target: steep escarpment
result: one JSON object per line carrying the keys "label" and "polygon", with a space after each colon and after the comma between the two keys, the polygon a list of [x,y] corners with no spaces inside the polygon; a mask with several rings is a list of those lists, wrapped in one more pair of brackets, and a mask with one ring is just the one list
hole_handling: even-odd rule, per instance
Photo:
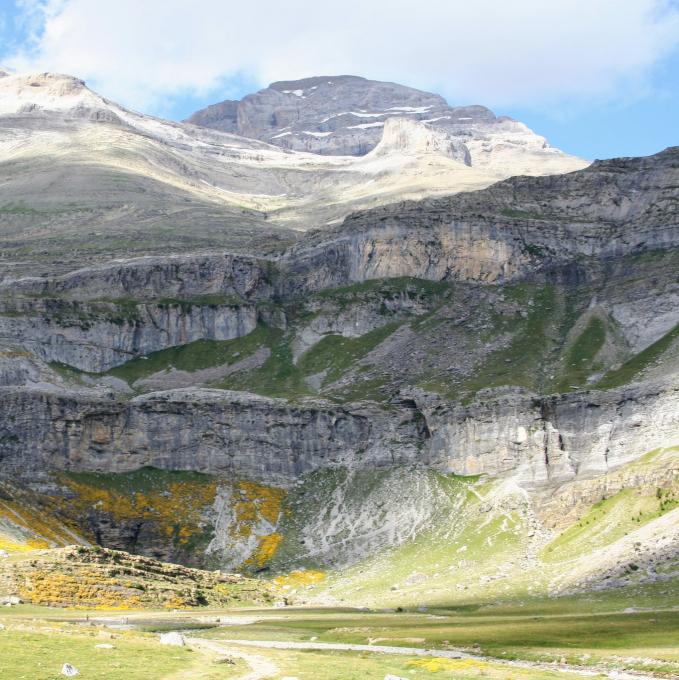
{"label": "steep escarpment", "polygon": [[513,473],[527,487],[601,474],[633,459],[640,450],[678,443],[679,419],[675,408],[679,387],[639,384],[629,388],[607,392],[586,392],[548,398],[518,393],[479,399],[465,406],[420,392],[394,412],[372,405],[341,407],[307,401],[297,405],[253,395],[213,390],[179,390],[149,394],[126,401],[89,397],[76,393],[51,393],[29,389],[3,389],[2,393],[2,473],[29,479],[52,470],[125,472],[148,466],[171,470],[191,470],[290,485],[302,474],[325,467],[370,469],[399,464],[414,464],[462,475]]}
{"label": "steep escarpment", "polygon": [[258,320],[257,309],[253,306],[215,297],[208,299],[180,300],[164,299],[155,304],[141,303],[131,300],[85,304],[55,299],[14,300],[4,304],[0,310],[0,341],[13,345],[19,345],[47,362],[58,362],[84,371],[102,372],[141,355],[202,339],[227,340],[246,335],[256,327]]}
{"label": "steep escarpment", "polygon": [[219,390],[177,390],[146,395],[125,401],[97,398],[86,393],[3,389],[2,473],[29,478],[51,469],[122,472],[149,466],[172,470],[191,470],[270,480],[289,485],[302,473],[322,466],[343,463],[350,465],[355,457],[365,466],[418,461],[421,455],[418,447],[421,425],[413,411],[391,413],[369,405],[348,409],[325,404],[291,404],[246,393],[235,393]]}
{"label": "steep escarpment", "polygon": [[[389,581],[415,603],[431,580],[438,595],[453,586],[479,593],[530,592],[532,578],[545,593],[573,589],[579,573],[587,583],[626,579],[610,565],[643,544],[648,579],[676,543],[661,538],[675,507],[674,447],[679,446],[679,333],[677,149],[650,158],[607,161],[578,172],[551,178],[515,178],[478,192],[363,211],[284,248],[240,254],[213,252],[111,261],[58,275],[6,277],[0,286],[0,330],[5,347],[0,355],[0,470],[5,498],[0,509],[0,532],[10,546],[48,547],[80,540],[201,567],[263,571],[348,569],[347,580],[325,584],[327,597],[358,601]],[[562,555],[596,516],[612,540],[592,534],[588,548],[572,563]],[[636,475],[631,468],[655,450],[654,464]],[[420,571],[412,567],[413,553],[432,555]],[[41,513],[55,518],[55,526],[37,525]],[[615,496],[615,509],[595,514]],[[602,558],[589,569],[588,554]]]}
{"label": "steep escarpment", "polygon": [[367,280],[408,276],[430,280],[467,281],[498,283],[570,269],[581,278],[598,262],[678,246],[677,203],[678,148],[671,148],[652,157],[598,162],[584,170],[546,178],[513,178],[485,190],[439,199],[400,203],[353,214],[337,228],[318,230],[276,255],[264,256],[235,254],[146,258],[80,270],[63,276],[5,280],[0,290],[3,294],[63,295],[77,299],[184,296],[219,293],[254,299],[283,298]]}

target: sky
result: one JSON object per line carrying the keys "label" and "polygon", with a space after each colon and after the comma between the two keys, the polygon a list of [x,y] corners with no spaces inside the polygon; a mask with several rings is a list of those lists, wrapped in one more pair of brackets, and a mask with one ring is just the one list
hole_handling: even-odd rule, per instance
{"label": "sky", "polygon": [[210,103],[240,97],[276,81],[319,75],[351,74],[396,82],[441,94],[453,105],[481,104],[522,121],[563,150],[589,159],[650,154],[679,143],[679,0],[407,0],[343,0],[342,4],[313,0],[252,0],[248,3],[225,0],[205,0],[193,7],[185,0],[0,0],[0,65],[18,72],[53,71],[81,77],[100,94],[137,111],[179,120]]}

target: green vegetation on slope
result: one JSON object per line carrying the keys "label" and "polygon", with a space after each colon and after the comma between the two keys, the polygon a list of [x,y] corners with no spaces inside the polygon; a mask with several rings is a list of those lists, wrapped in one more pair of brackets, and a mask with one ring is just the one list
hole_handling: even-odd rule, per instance
{"label": "green vegetation on slope", "polygon": [[225,364],[232,364],[243,359],[262,347],[273,347],[283,333],[277,329],[260,324],[248,335],[231,340],[220,341],[214,340],[201,340],[152,353],[144,357],[137,358],[110,370],[107,374],[124,379],[130,383],[158,372],[172,368],[185,371],[195,371]]}
{"label": "green vegetation on slope", "polygon": [[565,392],[584,385],[591,374],[597,370],[595,362],[596,357],[606,341],[606,325],[599,317],[592,317],[584,329],[567,350],[564,357],[564,369],[556,388],[560,392]]}
{"label": "green vegetation on slope", "polygon": [[324,381],[325,385],[338,379],[350,368],[382,342],[399,327],[400,322],[391,322],[356,338],[346,338],[339,335],[327,335],[301,356],[297,364],[298,368],[303,374],[308,375],[326,371]]}
{"label": "green vegetation on slope", "polygon": [[269,396],[291,398],[316,394],[315,390],[309,386],[305,379],[313,374],[328,371],[322,383],[328,383],[339,378],[344,372],[352,367],[398,328],[400,322],[392,322],[379,327],[357,338],[346,338],[333,334],[327,335],[301,356],[295,365],[291,344],[292,340],[291,335],[279,336],[279,342],[272,347],[271,354],[261,367],[246,372],[234,373],[218,383],[219,388],[250,391]]}
{"label": "green vegetation on slope", "polygon": [[562,561],[579,557],[597,549],[613,543],[635,529],[667,513],[679,504],[679,494],[672,488],[665,489],[643,490],[628,487],[618,492],[611,497],[597,502],[577,522],[567,529],[545,547],[541,555],[545,561]]}
{"label": "green vegetation on slope", "polygon": [[466,401],[483,388],[511,385],[535,388],[541,380],[541,375],[544,370],[542,360],[548,352],[553,341],[550,335],[550,326],[556,326],[561,302],[555,288],[549,285],[537,287],[530,284],[518,284],[508,287],[507,295],[521,306],[523,315],[497,319],[497,328],[493,329],[492,335],[497,335],[503,332],[510,332],[512,336],[508,344],[492,353],[475,369],[473,374],[461,385],[459,392],[466,395]]}
{"label": "green vegetation on slope", "polygon": [[634,356],[618,368],[608,373],[597,383],[597,387],[601,389],[609,389],[627,384],[634,381],[645,369],[657,362],[679,337],[679,324],[654,343]]}
{"label": "green vegetation on slope", "polygon": [[333,302],[341,308],[345,308],[357,303],[376,298],[387,301],[404,297],[413,300],[419,299],[428,300],[449,299],[455,291],[455,284],[443,281],[434,281],[409,277],[399,277],[390,279],[374,279],[359,283],[318,292],[312,297],[316,300]]}

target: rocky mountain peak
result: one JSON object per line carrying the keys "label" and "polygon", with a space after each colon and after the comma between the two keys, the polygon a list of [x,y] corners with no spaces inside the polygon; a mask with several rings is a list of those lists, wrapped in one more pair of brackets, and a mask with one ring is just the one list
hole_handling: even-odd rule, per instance
{"label": "rocky mountain peak", "polygon": [[[269,86],[238,101],[226,100],[194,113],[186,122],[266,142],[286,149],[326,155],[364,156],[380,145],[385,149],[395,143],[394,134],[410,137],[418,130],[423,141],[425,128],[439,134],[427,137],[439,151],[446,147],[445,153],[472,165],[495,165],[499,162],[506,167],[502,174],[515,174],[509,167],[519,162],[517,173],[531,173],[531,167],[542,161],[553,164],[557,156],[566,161],[569,157],[548,145],[544,139],[519,122],[505,116],[498,116],[482,105],[450,106],[442,96],[395,83],[376,81],[353,75],[339,75],[274,82]],[[385,127],[391,119],[409,120],[421,126],[406,128],[403,123],[389,129],[389,139],[382,143]]]}
{"label": "rocky mountain peak", "polygon": [[260,91],[246,96],[240,101],[225,101],[208,107],[193,114],[186,122],[261,140],[284,148],[328,155],[365,155],[377,145],[381,138],[385,121],[392,117],[407,118],[443,127],[445,123],[458,129],[467,128],[472,124],[491,123],[497,119],[490,110],[482,106],[450,107],[444,98],[439,95],[394,83],[369,80],[359,76],[341,75],[337,76],[320,76],[296,80],[275,82]]}

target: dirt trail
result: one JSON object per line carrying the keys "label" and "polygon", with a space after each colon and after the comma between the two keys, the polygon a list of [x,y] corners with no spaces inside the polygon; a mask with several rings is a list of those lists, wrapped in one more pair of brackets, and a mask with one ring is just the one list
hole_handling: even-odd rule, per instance
{"label": "dirt trail", "polygon": [[250,666],[251,671],[234,679],[235,680],[263,680],[276,676],[279,672],[278,667],[272,662],[265,657],[237,650],[218,641],[192,637],[185,638],[187,643],[196,648],[205,650],[226,656],[242,659]]}
{"label": "dirt trail", "polygon": [[[535,669],[537,668],[587,677],[607,677],[613,680],[658,680],[652,676],[636,673],[594,668],[588,669],[534,662],[520,661],[510,661],[488,657],[476,656],[457,650],[446,650],[409,647],[336,643],[273,641],[251,640],[234,640],[219,641],[227,644],[268,649],[332,651],[345,651],[368,652],[399,655],[440,657],[456,659],[467,658],[473,658],[485,662],[505,666]],[[247,676],[248,680],[270,676]],[[246,680],[244,675],[239,680]],[[233,653],[229,647],[229,653]]]}

